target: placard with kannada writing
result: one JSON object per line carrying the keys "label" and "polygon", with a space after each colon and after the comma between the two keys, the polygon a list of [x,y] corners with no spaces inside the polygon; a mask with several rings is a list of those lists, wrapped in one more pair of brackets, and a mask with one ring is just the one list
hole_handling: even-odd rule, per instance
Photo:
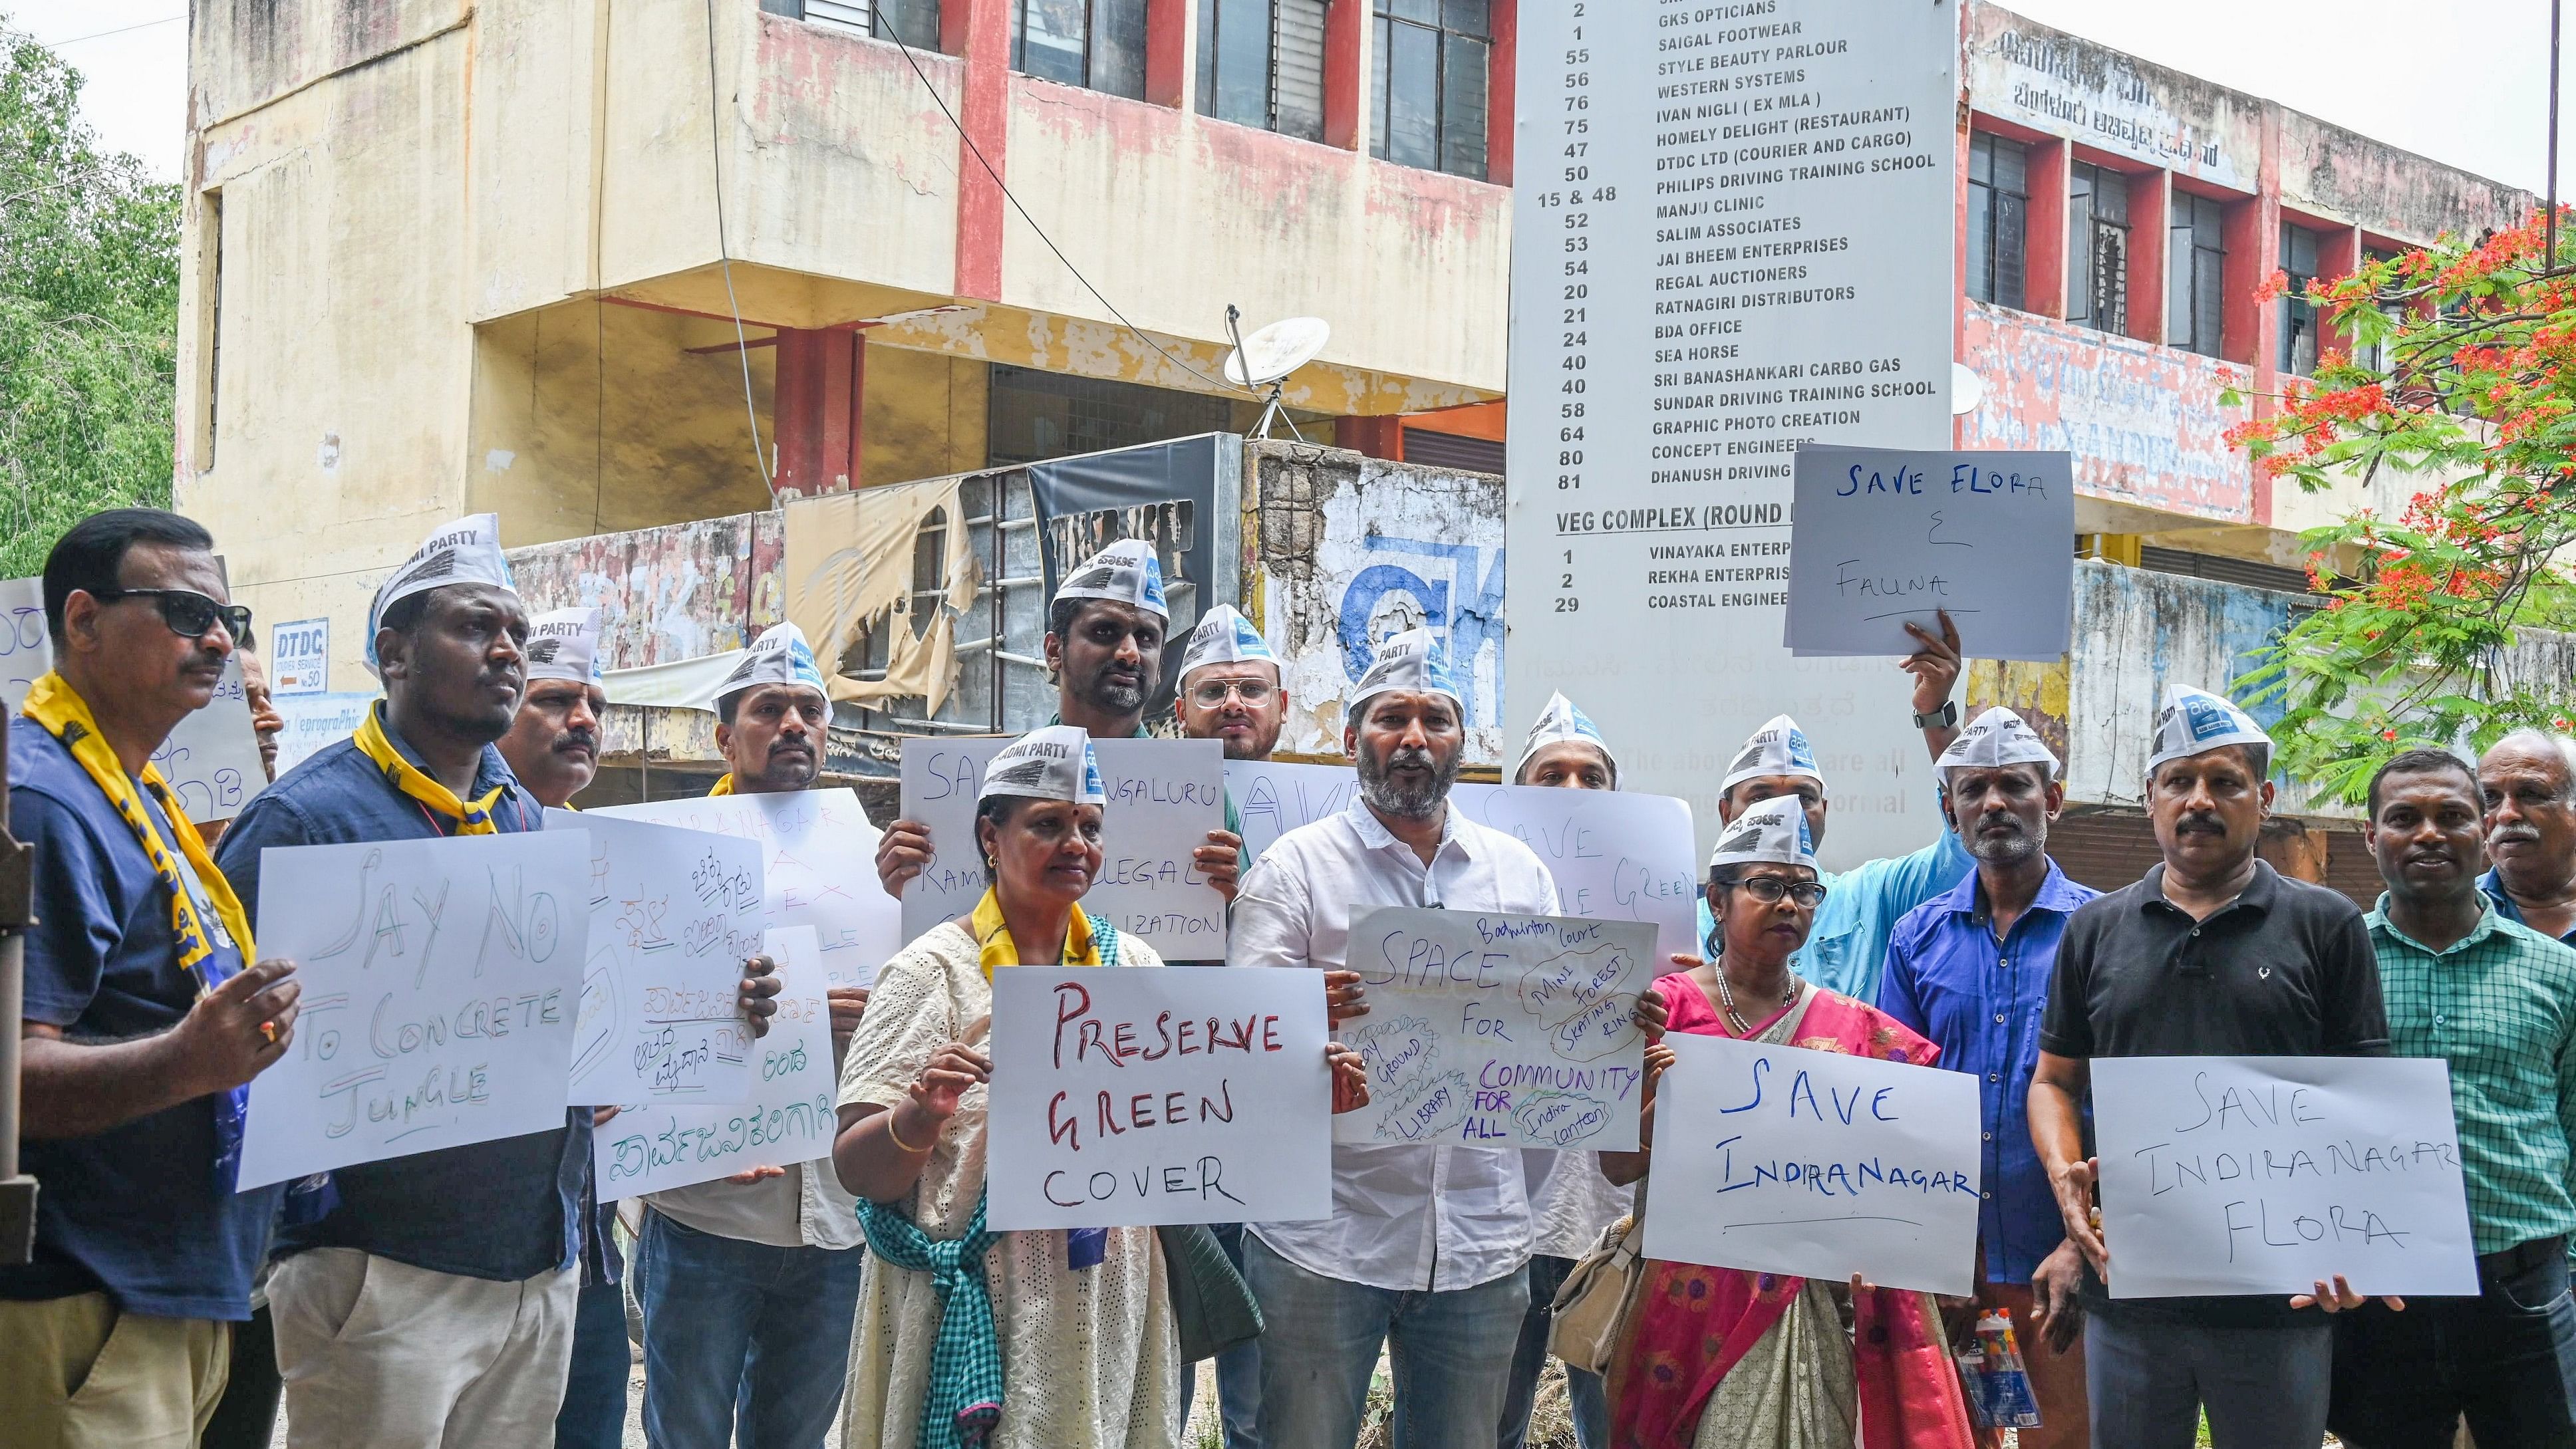
{"label": "placard with kannada writing", "polygon": [[810,925],[816,929],[824,974],[830,987],[866,987],[901,945],[899,914],[877,883],[873,856],[881,835],[849,788],[690,798],[614,807],[587,813],[737,836],[761,845],[767,927]]}

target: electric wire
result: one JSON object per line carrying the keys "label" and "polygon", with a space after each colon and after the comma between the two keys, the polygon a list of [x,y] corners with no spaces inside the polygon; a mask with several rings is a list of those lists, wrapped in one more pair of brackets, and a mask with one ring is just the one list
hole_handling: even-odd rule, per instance
{"label": "electric wire", "polygon": [[737,335],[737,355],[740,360],[747,419],[751,428],[756,467],[765,483],[774,493],[775,481],[759,431],[748,362],[749,350],[732,276],[726,232],[721,156],[721,92],[717,79],[714,0],[706,0],[707,58],[710,87],[710,132],[714,179],[715,206],[720,258],[732,317]]}

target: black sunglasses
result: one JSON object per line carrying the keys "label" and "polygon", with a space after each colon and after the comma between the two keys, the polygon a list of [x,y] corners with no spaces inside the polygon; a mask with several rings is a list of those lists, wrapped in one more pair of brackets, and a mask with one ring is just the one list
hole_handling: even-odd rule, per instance
{"label": "black sunglasses", "polygon": [[94,591],[93,595],[106,605],[131,597],[153,599],[165,624],[175,633],[186,638],[200,638],[220,619],[237,645],[251,643],[252,610],[246,605],[220,603],[196,591],[172,589],[110,589]]}

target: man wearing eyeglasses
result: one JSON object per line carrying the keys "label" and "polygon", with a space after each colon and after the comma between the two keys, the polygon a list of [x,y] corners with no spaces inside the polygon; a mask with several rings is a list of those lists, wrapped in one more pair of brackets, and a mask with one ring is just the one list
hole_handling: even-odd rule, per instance
{"label": "man wearing eyeglasses", "polygon": [[227,1381],[234,1325],[250,1318],[250,1290],[282,1188],[235,1192],[249,1081],[290,1047],[300,991],[289,962],[247,963],[254,949],[240,903],[149,758],[184,716],[206,705],[250,622],[248,609],[230,603],[209,535],[191,520],[156,509],[119,509],[92,515],[69,530],[48,555],[42,587],[55,668],[32,685],[9,739],[11,829],[32,851],[37,922],[25,936],[21,1129],[26,1170],[41,1180],[33,1262],[0,1269],[0,1418],[12,1443],[194,1444]]}

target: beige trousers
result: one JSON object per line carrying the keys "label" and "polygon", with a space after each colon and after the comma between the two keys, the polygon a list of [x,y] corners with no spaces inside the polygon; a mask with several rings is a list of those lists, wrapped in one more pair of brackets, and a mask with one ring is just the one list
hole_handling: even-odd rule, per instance
{"label": "beige trousers", "polygon": [[222,1394],[229,1370],[231,1324],[122,1314],[105,1293],[91,1293],[44,1301],[0,1301],[0,1441],[27,1449],[192,1449]]}
{"label": "beige trousers", "polygon": [[580,1273],[576,1267],[515,1282],[497,1282],[425,1270],[352,1249],[324,1248],[296,1254],[277,1263],[268,1290],[285,1401],[289,1449],[548,1449],[567,1376]]}

